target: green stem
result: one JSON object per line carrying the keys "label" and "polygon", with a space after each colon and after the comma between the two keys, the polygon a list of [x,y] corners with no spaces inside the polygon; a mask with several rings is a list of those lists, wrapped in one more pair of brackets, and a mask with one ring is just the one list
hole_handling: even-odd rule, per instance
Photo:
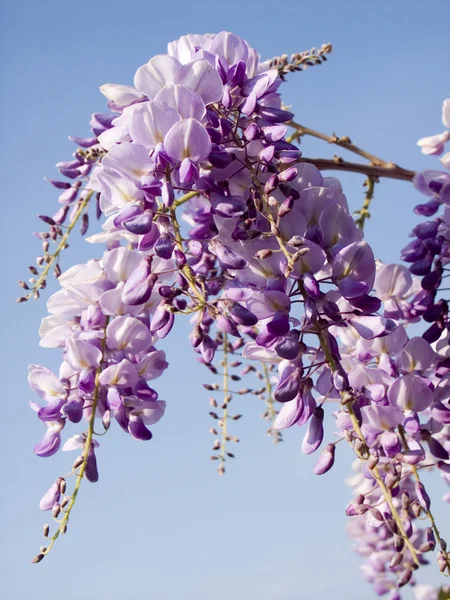
{"label": "green stem", "polygon": [[[86,438],[82,455],[83,460],[80,466],[73,491],[63,517],[56,532],[53,535],[48,546],[42,553],[44,556],[48,554],[61,533],[65,533],[71,512],[76,500],[86,468],[88,455],[91,449],[93,440],[95,419],[99,396],[100,385],[99,380],[105,358],[106,344],[106,334],[104,331],[104,336],[101,347],[102,353],[102,358],[99,366],[96,371],[95,382],[95,387],[91,407],[91,411]],[[108,317],[105,326],[105,332],[109,319]]]}
{"label": "green stem", "polygon": [[362,208],[358,211],[356,213],[358,217],[355,221],[356,225],[362,230],[364,229],[365,220],[370,218],[370,211],[369,213],[370,204],[374,196],[374,194],[376,179],[370,175],[366,180],[365,184],[367,188]]}
{"label": "green stem", "polygon": [[[431,523],[432,528],[434,532],[437,541],[441,546],[442,539],[433,515],[430,509],[425,510],[422,505],[422,507]],[[402,425],[398,425],[398,431],[405,450],[409,450],[408,442],[406,438],[404,429]],[[410,465],[414,477],[418,483],[421,483],[420,478],[417,467],[414,465]],[[450,572],[450,562],[449,558],[447,554],[445,554],[446,561],[447,563],[447,567]]]}
{"label": "green stem", "polygon": [[59,243],[56,250],[50,258],[45,268],[31,290],[28,296],[31,297],[31,295],[39,290],[46,279],[50,270],[59,256],[61,252],[65,247],[71,232],[86,208],[87,207],[94,192],[92,189],[86,196],[86,198],[81,202],[73,219]]}
{"label": "green stem", "polygon": [[177,207],[183,204],[189,200],[200,194],[200,192],[198,191],[192,191],[187,193],[173,203],[173,207]]}
{"label": "green stem", "polygon": [[222,419],[220,453],[219,457],[221,464],[219,468],[219,473],[224,474],[224,466],[226,450],[227,425],[228,417],[228,404],[230,399],[228,369],[228,338],[226,332],[223,335],[223,357],[222,361],[223,373],[223,381],[224,403]]}

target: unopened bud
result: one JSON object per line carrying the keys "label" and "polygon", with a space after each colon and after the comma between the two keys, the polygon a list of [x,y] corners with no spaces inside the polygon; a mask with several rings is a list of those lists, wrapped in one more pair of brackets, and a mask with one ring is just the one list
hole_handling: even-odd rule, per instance
{"label": "unopened bud", "polygon": [[34,563],[38,563],[44,558],[45,554],[41,553],[39,554],[33,558],[31,562]]}
{"label": "unopened bud", "polygon": [[401,563],[403,559],[403,555],[400,553],[396,553],[392,558],[390,562],[390,568],[392,569],[396,567]]}
{"label": "unopened bud", "polygon": [[388,489],[392,489],[393,488],[397,485],[398,481],[398,476],[395,474],[391,473],[387,473],[386,477],[385,478],[385,484]]}
{"label": "unopened bud", "polygon": [[84,460],[82,456],[79,456],[74,462],[72,466],[72,470],[76,470],[78,468],[83,464]]}
{"label": "unopened bud", "polygon": [[401,498],[402,504],[402,508],[406,511],[409,507],[411,503],[411,501],[408,493],[406,492],[405,491],[402,495],[402,500]]}
{"label": "unopened bud", "polygon": [[412,571],[411,570],[407,570],[405,571],[404,571],[400,578],[398,583],[398,587],[402,587],[408,584],[411,579],[412,575]]}
{"label": "unopened bud", "polygon": [[261,249],[263,250],[259,250],[255,255],[255,258],[261,260],[263,260],[270,257],[273,253],[272,250],[268,249]]}
{"label": "unopened bud", "polygon": [[370,470],[374,469],[377,465],[379,461],[379,456],[375,454],[371,454],[371,455],[367,462],[368,467]]}
{"label": "unopened bud", "polygon": [[279,180],[278,181],[278,176],[276,174],[272,174],[267,181],[264,187],[264,192],[266,195],[270,195],[278,186]]}
{"label": "unopened bud", "polygon": [[422,508],[418,502],[415,502],[411,504],[411,508],[413,513],[416,518],[419,518],[421,514],[422,510]]}
{"label": "unopened bud", "polygon": [[44,524],[43,529],[43,533],[44,537],[48,537],[49,533],[49,531],[50,529],[48,524]]}
{"label": "unopened bud", "polygon": [[371,515],[377,520],[381,522],[384,521],[384,518],[381,513],[377,508],[372,508],[370,511]]}
{"label": "unopened bud", "polygon": [[393,537],[393,540],[394,546],[397,551],[401,551],[403,549],[404,545],[404,540],[402,537],[395,533]]}
{"label": "unopened bud", "polygon": [[276,237],[280,237],[281,235],[279,228],[273,223],[271,225],[271,233]]}

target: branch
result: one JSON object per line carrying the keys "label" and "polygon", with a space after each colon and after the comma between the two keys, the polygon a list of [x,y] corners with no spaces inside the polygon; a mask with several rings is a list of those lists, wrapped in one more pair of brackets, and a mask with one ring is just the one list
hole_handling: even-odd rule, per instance
{"label": "branch", "polygon": [[331,136],[301,125],[294,121],[290,121],[286,124],[295,129],[296,133],[292,134],[287,140],[290,141],[297,139],[304,135],[308,135],[339,146],[364,158],[370,161],[371,165],[388,167],[392,168],[398,166],[389,161],[385,161],[379,157],[368,152],[353,144],[348,136],[338,137],[334,134]]}
{"label": "branch", "polygon": [[355,163],[346,161],[336,155],[333,159],[314,158],[304,157],[300,158],[297,162],[304,162],[313,164],[320,170],[332,170],[353,172],[360,173],[373,178],[387,178],[405,181],[412,181],[416,173],[415,171],[409,170],[398,166],[393,163],[385,163],[387,166],[380,166],[368,165],[361,163]]}

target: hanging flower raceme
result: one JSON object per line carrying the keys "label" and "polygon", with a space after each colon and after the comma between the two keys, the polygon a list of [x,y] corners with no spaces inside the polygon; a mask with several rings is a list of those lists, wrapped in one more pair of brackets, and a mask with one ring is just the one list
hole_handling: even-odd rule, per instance
{"label": "hanging flower raceme", "polygon": [[[41,508],[63,518],[49,544],[36,558],[39,562],[64,530],[83,476],[94,482],[98,479],[96,422],[101,420],[106,431],[114,420],[135,439],[150,440],[152,426],[164,415],[165,403],[149,383],[168,367],[163,352],[154,348],[158,340],[169,335],[180,315],[190,315],[192,329],[189,342],[200,361],[215,375],[219,369],[213,362],[221,349],[221,384],[213,383],[203,387],[224,392],[221,413],[211,411],[220,475],[227,459],[234,457],[226,443],[239,440],[230,433],[229,422],[242,416],[230,413],[230,402],[237,395],[265,395],[272,433],[295,425],[303,426],[302,452],[321,452],[313,470],[319,476],[333,468],[339,442],[351,444],[365,477],[357,498],[346,511],[359,530],[368,530],[378,569],[390,562],[392,578],[367,577],[381,594],[412,581],[412,571],[427,559],[423,556],[440,543],[439,568],[449,569],[445,545],[436,530],[423,531],[412,522],[421,512],[433,523],[430,500],[419,476],[422,468],[434,468],[449,480],[449,427],[447,369],[442,348],[431,348],[432,339],[407,337],[406,324],[416,321],[431,307],[430,291],[437,289],[437,280],[421,286],[403,266],[379,265],[350,212],[339,180],[324,176],[313,164],[300,160],[300,150],[285,137],[293,114],[284,109],[279,92],[287,62],[260,63],[257,53],[242,39],[225,31],[216,35],[186,35],[169,45],[167,54],[157,55],[135,72],[134,85],[105,84],[101,89],[112,113],[93,120],[94,139],[79,141],[87,150],[77,150],[76,165],[64,167],[63,175],[81,177],[80,184],[56,182],[64,190],[80,190],[81,198],[97,197],[103,230],[87,238],[108,248],[101,259],[71,268],[59,278],[61,289],[48,299],[49,315],[41,326],[41,345],[63,349],[63,361],[58,376],[43,367],[30,366],[30,384],[46,404],[31,403],[39,418],[47,428],[42,441],[34,446],[39,457],[62,450],[79,449],[73,470],[78,477],[71,497],[66,495],[66,478],[60,475],[41,499]],[[416,276],[439,255],[442,270],[446,238],[441,221],[419,228],[407,258],[416,265],[412,271]],[[254,372],[265,382],[261,389],[231,389],[242,376]],[[330,433],[324,427],[326,412],[334,411],[337,440],[323,442]],[[65,425],[78,424],[78,433],[62,443]],[[445,194],[445,185],[427,180],[432,194]],[[244,358],[249,361],[240,376],[234,372]],[[43,287],[48,267],[33,284]],[[44,262],[50,266],[59,256],[49,255]],[[210,402],[214,409],[220,407],[214,396]],[[253,366],[253,360],[262,364],[262,372]],[[439,146],[441,141],[427,142],[427,146]]]}

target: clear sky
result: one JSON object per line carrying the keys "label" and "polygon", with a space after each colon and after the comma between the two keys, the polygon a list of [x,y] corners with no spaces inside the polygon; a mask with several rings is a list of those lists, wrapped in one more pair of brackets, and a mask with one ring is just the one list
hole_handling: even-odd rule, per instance
{"label": "clear sky", "polygon": [[[447,0],[236,1],[64,0],[1,0],[0,160],[2,207],[2,409],[2,452],[0,595],[6,600],[230,600],[368,600],[374,596],[357,570],[359,559],[352,554],[344,529],[349,491],[342,479],[349,474],[350,454],[339,447],[336,468],[321,478],[310,473],[316,457],[303,457],[299,449],[304,432],[295,427],[285,434],[285,443],[275,447],[265,435],[266,423],[259,418],[262,403],[249,397],[233,401],[244,417],[231,428],[241,441],[225,478],[218,477],[210,460],[209,407],[201,382],[212,380],[196,362],[187,341],[188,323],[182,323],[168,345],[169,371],[157,382],[161,397],[169,402],[166,416],[155,428],[152,442],[138,443],[113,426],[99,449],[100,483],[83,483],[66,538],[60,539],[51,554],[39,565],[29,564],[42,542],[41,525],[49,517],[38,510],[38,500],[57,475],[65,472],[73,457],[63,453],[49,459],[37,459],[31,450],[43,430],[27,403],[33,396],[25,381],[28,362],[42,363],[57,370],[60,353],[39,348],[37,328],[45,312],[45,301],[16,306],[17,280],[24,277],[40,246],[30,233],[39,227],[36,214],[54,212],[57,194],[42,178],[55,176],[54,162],[69,159],[73,148],[66,135],[87,135],[89,115],[105,107],[98,86],[106,82],[131,83],[136,69],[181,34],[230,30],[246,38],[264,58],[303,50],[331,41],[336,49],[326,65],[293,75],[281,90],[302,124],[328,132],[349,135],[358,144],[409,169],[437,168],[437,161],[422,156],[415,145],[418,138],[441,131],[440,104],[449,91],[449,44],[450,4]],[[372,218],[365,230],[379,258],[395,262],[416,220],[411,209],[421,198],[408,183],[383,181],[377,188]],[[61,262],[65,268],[100,252],[75,237]],[[352,209],[362,204],[362,176],[341,177]],[[335,148],[305,140],[304,155],[332,157]],[[449,527],[448,513],[440,506],[436,511]],[[435,504],[439,507],[441,486],[437,483]],[[428,580],[439,581],[434,568]]]}

